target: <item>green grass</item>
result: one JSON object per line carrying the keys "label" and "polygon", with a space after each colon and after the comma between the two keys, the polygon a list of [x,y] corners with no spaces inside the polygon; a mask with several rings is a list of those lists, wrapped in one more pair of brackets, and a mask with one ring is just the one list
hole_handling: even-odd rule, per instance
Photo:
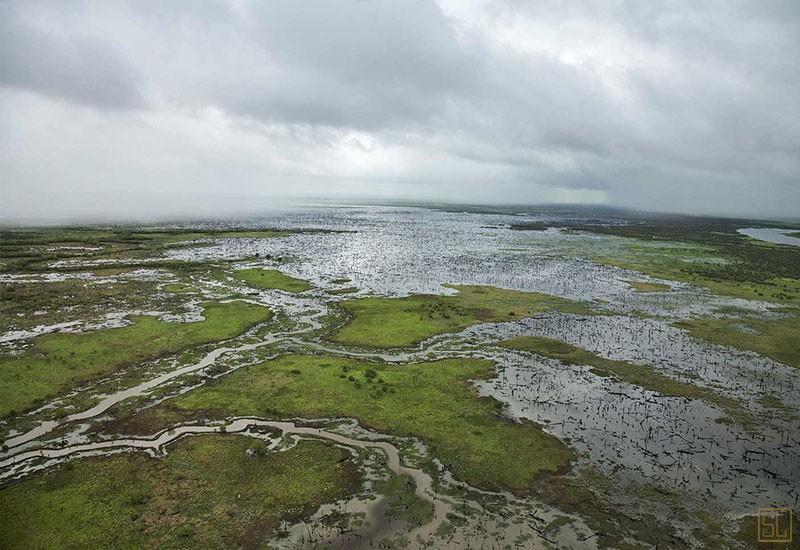
{"label": "green grass", "polygon": [[691,335],[714,343],[730,346],[744,351],[754,351],[789,366],[800,368],[800,312],[793,310],[790,315],[782,319],[734,318],[702,318],[676,322],[676,326],[689,330]]}
{"label": "green grass", "polygon": [[11,415],[16,411],[27,410],[47,398],[63,392],[77,384],[133,364],[180,351],[192,346],[231,338],[240,334],[250,327],[269,318],[270,314],[266,308],[240,302],[206,305],[204,321],[191,323],[168,323],[149,316],[134,317],[132,324],[126,327],[77,333],[53,333],[36,338],[29,350],[17,356],[6,355],[0,359],[0,416]]}
{"label": "green grass", "polygon": [[521,336],[504,341],[501,345],[506,348],[530,352],[558,360],[567,365],[582,365],[592,367],[592,372],[600,376],[614,376],[627,383],[668,396],[702,400],[720,409],[733,419],[745,425],[753,421],[740,402],[732,398],[726,397],[713,390],[688,383],[678,381],[660,373],[648,366],[604,358],[581,348],[576,347],[562,341],[544,337],[528,336]]}
{"label": "green grass", "polygon": [[[102,259],[125,260],[161,257],[165,249],[180,246],[194,246],[190,241],[206,241],[218,238],[262,238],[281,237],[302,232],[304,230],[206,230],[200,231],[115,229],[111,230],[72,228],[55,228],[43,230],[26,230],[0,231],[0,270],[14,272],[37,271],[49,270],[47,262],[65,259],[96,260]],[[62,247],[91,247],[99,250],[76,250]],[[62,272],[76,268],[61,268]]]}
{"label": "green grass", "polygon": [[253,268],[251,269],[245,269],[234,272],[234,278],[240,280],[253,287],[263,289],[277,289],[292,293],[297,293],[309,290],[314,286],[303,280],[294,278],[286,275],[277,270],[268,270]]}
{"label": "green grass", "polygon": [[410,526],[420,526],[426,524],[433,519],[433,512],[431,503],[416,496],[413,480],[409,476],[391,474],[387,480],[380,480],[375,483],[375,491],[388,497],[390,503],[385,513],[389,518],[402,520]]}
{"label": "green grass", "polygon": [[403,298],[367,297],[341,303],[351,318],[347,324],[332,336],[332,340],[342,344],[380,348],[410,346],[437,334],[457,332],[477,323],[514,320],[553,310],[586,313],[590,312],[586,305],[545,294],[510,290],[486,286],[471,286],[456,285],[449,287],[458,290],[458,294],[452,296],[430,295],[415,295]]}
{"label": "green grass", "polygon": [[548,475],[537,485],[536,498],[549,504],[561,512],[577,515],[597,534],[597,547],[602,548],[626,549],[663,548],[686,548],[676,536],[673,518],[638,508],[637,514],[619,513],[618,502],[641,502],[640,495],[633,493],[629,487],[597,470],[583,467],[573,476],[556,476]]}
{"label": "green grass", "polygon": [[707,289],[716,294],[800,306],[800,248],[757,241],[736,233],[736,229],[743,226],[744,221],[713,218],[698,218],[684,217],[672,219],[664,218],[643,223],[611,227],[583,226],[584,230],[623,237],[625,246],[615,255],[596,254],[594,259],[600,262],[642,272],[658,278],[685,281]]}
{"label": "green grass", "polygon": [[668,285],[660,283],[656,283],[635,281],[626,281],[627,284],[637,292],[642,293],[662,292],[669,291],[671,287]]}
{"label": "green grass", "polygon": [[494,375],[494,364],[484,360],[464,359],[396,365],[320,356],[285,356],[280,358],[236,371],[218,382],[172,400],[172,406],[189,411],[203,411],[221,415],[233,414],[272,417],[353,417],[377,431],[400,436],[416,436],[426,441],[433,455],[438,458],[459,478],[477,487],[526,491],[539,473],[563,469],[573,457],[571,449],[530,422],[518,423],[501,418],[502,404],[492,398],[479,398],[468,380],[489,378]]}
{"label": "green grass", "polygon": [[0,333],[13,328],[25,330],[40,325],[47,325],[99,316],[112,311],[147,310],[176,310],[179,305],[174,297],[158,301],[155,285],[151,281],[123,280],[101,283],[76,279],[67,279],[62,281],[38,282],[16,282],[0,283]]}
{"label": "green grass", "polygon": [[[640,248],[628,255],[620,255],[612,257],[599,256],[591,258],[600,263],[641,272],[657,278],[688,282],[696,286],[704,288],[717,295],[800,306],[800,279],[782,277],[765,279],[760,281],[738,280],[715,277],[711,266],[717,266],[712,255],[707,263],[697,259],[696,255],[670,257],[665,255],[642,253]],[[709,272],[705,273],[700,268],[704,265],[708,266]]]}
{"label": "green grass", "polygon": [[353,293],[358,292],[359,289],[355,287],[347,287],[343,288],[337,289],[333,289],[326,291],[331,295],[341,295]]}
{"label": "green grass", "polygon": [[[605,237],[588,240],[580,239],[553,243],[556,254],[587,257],[599,263],[637,271],[656,278],[683,281],[705,288],[716,294],[800,306],[800,249],[792,246],[768,243],[751,239],[737,233],[737,229],[744,226],[768,226],[764,222],[717,218],[676,216],[650,216],[640,219],[634,215],[631,224],[604,226],[578,221],[565,223],[573,231],[588,231]],[[550,225],[537,222],[532,224],[515,224],[512,229],[544,229]]]}
{"label": "green grass", "polygon": [[112,548],[179,547],[214,548],[261,547],[282,519],[293,523],[310,515],[322,504],[347,496],[357,490],[355,467],[348,459],[348,453],[332,445],[318,441],[303,441],[289,450],[251,458],[245,455],[246,449],[258,444],[256,440],[240,436],[206,435],[183,440],[177,443],[164,458],[150,458],[141,454],[125,454],[102,458],[86,458],[3,489],[0,493],[0,548]]}

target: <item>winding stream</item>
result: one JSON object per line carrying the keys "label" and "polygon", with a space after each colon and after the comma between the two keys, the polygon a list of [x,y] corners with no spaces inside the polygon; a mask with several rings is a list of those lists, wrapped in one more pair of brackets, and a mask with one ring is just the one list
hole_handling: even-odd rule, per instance
{"label": "winding stream", "polygon": [[[582,453],[584,463],[620,482],[649,483],[694,494],[708,503],[724,503],[730,513],[743,514],[766,502],[797,505],[800,494],[796,476],[800,468],[800,422],[795,414],[800,408],[799,371],[757,355],[699,341],[671,325],[673,320],[730,306],[768,315],[772,306],[763,302],[720,298],[682,283],[670,283],[671,291],[638,295],[625,281],[644,278],[638,274],[557,255],[552,251],[591,237],[550,232],[520,233],[501,228],[507,216],[481,216],[467,220],[448,213],[419,214],[403,209],[390,210],[287,219],[286,225],[358,230],[357,234],[302,234],[276,239],[220,239],[205,247],[173,249],[169,256],[185,260],[246,258],[238,266],[264,265],[313,282],[319,289],[295,295],[277,291],[255,291],[231,282],[205,281],[204,290],[231,289],[248,296],[244,301],[265,306],[292,321],[289,329],[259,334],[269,323],[209,351],[202,358],[100,398],[95,405],[60,419],[46,418],[47,404],[41,410],[45,419],[26,432],[9,436],[0,457],[0,481],[21,478],[70,458],[133,451],[160,453],[179,438],[219,431],[219,424],[187,424],[147,437],[85,436],[83,428],[122,403],[142,399],[144,408],[171,396],[154,398],[155,391],[238,355],[269,346],[396,363],[451,357],[487,358],[497,365],[496,377],[473,384],[481,394],[500,400],[511,418],[532,420]],[[326,294],[332,279],[346,274],[360,291],[350,297],[372,294],[400,296],[415,292],[453,293],[443,283],[486,284],[602,303],[608,314],[591,316],[551,313],[505,323],[477,325],[455,334],[436,336],[411,349],[391,351],[349,349],[307,337],[322,326],[319,320],[329,313],[328,304],[344,298]],[[737,400],[765,421],[760,433],[750,433],[738,425],[718,422],[724,414],[703,401],[665,397],[615,379],[599,378],[586,367],[570,367],[553,360],[497,348],[495,343],[516,335],[538,335],[562,340],[608,358],[642,363],[669,377],[702,386]],[[434,520],[411,533],[428,540],[453,504],[431,490],[431,476],[402,462],[399,449],[387,441],[343,435],[329,430],[258,418],[238,417],[227,421],[226,432],[246,434],[253,428],[270,427],[295,436],[321,438],[346,447],[381,451],[395,474],[409,475],[416,484],[415,493],[433,506]],[[759,398],[768,393],[778,398],[792,414],[778,415],[759,404]],[[296,260],[283,265],[251,258],[297,255]],[[51,434],[75,426],[74,431],[48,439]],[[221,376],[252,363],[234,365]],[[13,333],[13,339],[33,336]]]}
{"label": "winding stream", "polygon": [[30,461],[37,461],[36,466],[30,466],[23,471],[26,475],[48,468],[72,456],[93,456],[128,450],[139,450],[148,451],[153,455],[166,452],[167,446],[186,436],[213,433],[246,434],[251,428],[262,427],[278,429],[285,434],[326,440],[349,447],[364,449],[378,449],[386,455],[388,468],[397,475],[409,476],[414,482],[416,496],[432,504],[432,520],[410,532],[413,537],[429,538],[453,507],[449,499],[437,494],[432,488],[432,478],[422,470],[401,464],[399,449],[386,441],[363,441],[319,428],[298,426],[293,422],[264,420],[252,417],[236,417],[223,424],[204,424],[184,425],[169,429],[150,437],[124,437],[84,444],[69,445],[59,448],[44,448],[22,452],[0,461],[0,480],[21,475],[20,466]]}

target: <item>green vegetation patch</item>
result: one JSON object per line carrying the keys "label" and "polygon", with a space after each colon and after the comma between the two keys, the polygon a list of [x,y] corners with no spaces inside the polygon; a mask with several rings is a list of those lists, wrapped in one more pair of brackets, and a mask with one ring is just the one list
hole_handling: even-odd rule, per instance
{"label": "green vegetation patch", "polygon": [[[155,285],[150,281],[128,280],[100,283],[96,281],[77,279],[67,279],[62,281],[10,282],[0,283],[0,332],[15,328],[24,330],[40,325],[50,325],[106,313],[110,311],[119,311],[155,308]],[[167,299],[160,309],[171,309],[178,305]]]}
{"label": "green vegetation patch", "polygon": [[612,256],[593,256],[592,259],[600,263],[641,272],[657,278],[683,281],[707,289],[716,295],[729,296],[750,300],[760,300],[800,306],[800,279],[783,277],[765,278],[758,280],[743,280],[734,278],[728,274],[737,271],[739,264],[729,263],[709,251],[703,252],[691,247],[684,249],[684,253],[665,254],[663,250],[655,249],[648,250],[647,246],[630,246],[623,247],[628,251]]}
{"label": "green vegetation patch", "polygon": [[729,346],[746,351],[754,351],[787,365],[800,368],[800,316],[794,311],[782,319],[736,318],[704,318],[675,322],[675,326],[686,329],[694,336],[715,343]]}
{"label": "green vegetation patch", "polygon": [[0,358],[0,416],[11,415],[16,411],[29,409],[44,399],[65,391],[76,384],[130,365],[180,351],[192,346],[231,338],[240,334],[252,326],[269,319],[270,311],[263,307],[240,302],[208,304],[203,312],[206,318],[203,322],[185,323],[164,322],[149,316],[134,317],[132,324],[124,327],[79,333],[53,333],[36,338],[31,349],[17,356],[7,355]]}
{"label": "green vegetation patch", "polygon": [[[571,241],[574,255],[586,256],[600,263],[638,271],[660,279],[680,280],[708,289],[715,294],[775,302],[800,306],[800,248],[789,245],[782,245],[756,240],[737,233],[740,227],[768,227],[772,224],[763,221],[674,215],[647,215],[644,219],[634,213],[626,213],[630,223],[622,225],[599,225],[592,221],[563,221],[558,223],[573,231],[581,230],[608,236],[606,239],[583,242],[579,240]],[[535,223],[512,224],[512,230],[544,230],[551,224]]]}
{"label": "green vegetation patch", "polygon": [[430,502],[416,496],[414,481],[408,476],[391,474],[388,479],[376,482],[375,491],[388,497],[389,504],[386,510],[387,516],[392,519],[398,519],[413,527],[424,525],[433,519],[433,508]]}
{"label": "green vegetation patch", "polygon": [[169,293],[180,294],[187,293],[191,293],[197,290],[193,286],[183,283],[169,283],[164,286],[164,290]]}
{"label": "green vegetation patch", "polygon": [[333,295],[340,295],[349,294],[353,293],[358,292],[359,289],[355,287],[346,287],[344,288],[328,290],[328,294]]}
{"label": "green vegetation patch", "polygon": [[260,442],[243,436],[206,435],[179,441],[165,458],[153,459],[140,454],[127,454],[101,458],[86,458],[3,489],[0,495],[0,548],[143,548],[147,547],[246,548],[262,547],[280,521],[296,522],[314,513],[321,504],[334,501],[354,493],[358,487],[357,472],[346,451],[319,441],[302,441],[287,451],[247,457],[246,450]]}
{"label": "green vegetation patch", "polygon": [[591,313],[590,309],[584,304],[541,293],[516,291],[487,286],[447,285],[460,292],[452,296],[430,295],[416,295],[400,298],[367,297],[345,302],[341,304],[351,316],[350,322],[332,336],[333,340],[342,344],[381,348],[410,346],[437,334],[457,332],[477,323],[514,320],[553,310],[578,313]]}
{"label": "green vegetation patch", "polygon": [[[641,501],[644,495],[632,491],[633,487],[623,485],[597,470],[583,469],[574,476],[562,476],[546,474],[537,486],[536,497],[564,512],[579,516],[597,535],[597,545],[601,548],[630,549],[659,548],[687,548],[686,544],[678,537],[673,521],[673,516],[664,517],[660,514],[645,512],[632,515],[627,511],[620,510],[615,502]],[[554,518],[555,525],[548,530],[559,528],[568,522]]]}
{"label": "green vegetation patch", "polygon": [[395,365],[321,356],[300,356],[292,355],[238,370],[213,384],[176,398],[172,405],[179,408],[220,414],[253,415],[269,417],[352,417],[378,431],[399,436],[416,436],[426,441],[433,455],[438,458],[459,478],[475,486],[493,489],[527,490],[540,472],[561,470],[574,456],[568,447],[530,422],[518,423],[502,418],[502,403],[487,397],[479,398],[468,380],[489,378],[494,375],[493,362],[473,359],[455,359],[400,365]]}
{"label": "green vegetation patch", "polygon": [[[110,229],[54,228],[43,230],[26,230],[0,231],[0,269],[9,272],[38,271],[49,270],[49,262],[68,259],[122,261],[136,259],[159,257],[165,249],[180,246],[198,246],[213,239],[224,238],[263,238],[282,237],[307,231],[320,232],[315,230],[246,230],[156,230],[116,228]],[[61,267],[60,272],[77,269]]]}
{"label": "green vegetation patch", "polygon": [[277,289],[292,293],[297,293],[312,289],[314,287],[306,281],[288,276],[277,270],[269,270],[253,268],[235,271],[233,275],[236,279],[240,280],[253,287],[264,289]]}
{"label": "green vegetation patch", "polygon": [[668,291],[672,288],[668,285],[660,283],[645,282],[635,281],[626,281],[627,284],[637,292],[642,293],[663,292]]}
{"label": "green vegetation patch", "polygon": [[583,365],[592,367],[591,372],[600,376],[612,375],[630,384],[668,396],[702,400],[724,411],[728,416],[737,421],[746,424],[752,421],[749,414],[739,401],[719,394],[714,390],[675,380],[658,372],[649,366],[608,359],[562,341],[544,337],[528,336],[520,336],[505,341],[500,344],[506,348],[530,352],[558,360],[567,365]]}

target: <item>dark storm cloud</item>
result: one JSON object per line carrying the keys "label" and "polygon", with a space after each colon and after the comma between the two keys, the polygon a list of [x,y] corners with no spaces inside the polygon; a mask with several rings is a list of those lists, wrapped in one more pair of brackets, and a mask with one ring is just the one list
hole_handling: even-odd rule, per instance
{"label": "dark storm cloud", "polygon": [[140,106],[142,102],[134,70],[118,53],[113,42],[84,34],[80,28],[66,28],[55,23],[48,28],[47,22],[42,26],[35,16],[26,14],[21,6],[5,4],[0,7],[0,73],[3,86],[16,87],[103,108],[124,108]]}
{"label": "dark storm cloud", "polygon": [[208,2],[8,3],[2,9],[2,119],[4,194],[22,204],[27,190],[69,189],[73,197],[107,193],[111,202],[120,188],[138,197],[233,194],[255,197],[320,194],[419,196],[436,199],[505,201],[598,200],[645,208],[761,214],[792,214],[800,202],[800,61],[800,10],[796,2],[669,3],[623,2],[415,1]]}

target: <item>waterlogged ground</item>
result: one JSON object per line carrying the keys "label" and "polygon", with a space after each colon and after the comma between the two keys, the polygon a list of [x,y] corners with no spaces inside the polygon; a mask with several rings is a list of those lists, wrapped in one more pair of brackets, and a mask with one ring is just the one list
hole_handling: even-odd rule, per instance
{"label": "waterlogged ground", "polygon": [[278,547],[676,547],[757,547],[754,515],[759,508],[800,506],[800,248],[752,239],[736,230],[757,227],[759,222],[705,219],[653,220],[612,212],[491,212],[402,207],[320,207],[275,213],[255,220],[170,227],[8,231],[2,235],[0,334],[0,547],[87,545]]}

